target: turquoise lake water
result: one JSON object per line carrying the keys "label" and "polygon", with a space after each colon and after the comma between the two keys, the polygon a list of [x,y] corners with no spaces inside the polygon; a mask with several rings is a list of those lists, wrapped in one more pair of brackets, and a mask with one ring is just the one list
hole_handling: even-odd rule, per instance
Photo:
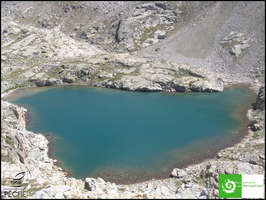
{"label": "turquoise lake water", "polygon": [[250,105],[252,95],[244,88],[231,88],[222,93],[173,94],[163,93],[152,93],[130,92],[109,89],[78,87],[59,87],[42,90],[35,92],[29,92],[10,101],[16,104],[23,105],[30,109],[31,119],[27,126],[28,130],[56,136],[52,143],[54,157],[62,162],[63,167],[71,171],[73,177],[82,178],[89,176],[96,177],[100,176],[107,180],[124,183],[153,178],[167,176],[173,167],[181,167],[195,160],[200,159],[212,154],[240,137],[245,127],[244,122],[246,108]]}

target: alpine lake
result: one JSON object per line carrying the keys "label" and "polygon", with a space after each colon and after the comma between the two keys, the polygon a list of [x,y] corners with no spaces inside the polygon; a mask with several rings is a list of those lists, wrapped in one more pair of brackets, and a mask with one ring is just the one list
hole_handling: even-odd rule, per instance
{"label": "alpine lake", "polygon": [[60,161],[62,167],[68,171],[75,178],[100,177],[107,181],[126,184],[152,179],[169,177],[171,170],[176,167],[181,168],[215,156],[218,151],[240,141],[247,132],[248,121],[246,114],[254,99],[254,94],[244,87],[231,87],[220,93],[174,93],[152,92],[131,92],[111,89],[93,88],[82,86],[64,86],[60,87],[38,88],[21,89],[8,96],[7,100],[13,103],[27,108],[29,119],[26,126],[28,130],[50,136],[50,152],[53,157]]}

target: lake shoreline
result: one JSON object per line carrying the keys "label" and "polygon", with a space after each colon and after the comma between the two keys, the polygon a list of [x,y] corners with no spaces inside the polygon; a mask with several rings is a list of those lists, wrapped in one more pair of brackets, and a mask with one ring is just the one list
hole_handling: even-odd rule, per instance
{"label": "lake shoreline", "polygon": [[[217,149],[214,151],[208,154],[201,155],[201,157],[197,157],[197,156],[184,164],[183,165],[173,166],[173,168],[177,167],[180,168],[184,168],[197,164],[204,162],[208,160],[214,159],[218,152],[223,149],[230,147],[236,144],[241,142],[241,141],[248,133],[248,126],[250,122],[247,118],[246,115],[242,116],[245,121],[244,123],[246,128],[245,129],[244,134],[243,134],[239,137],[234,140],[232,140],[221,148]],[[45,134],[41,134],[44,135],[49,142],[48,145],[48,155],[51,159],[55,159],[57,160],[54,164],[59,167],[63,170],[67,177],[72,177],[71,171],[64,167],[62,162],[61,161],[56,159],[54,155],[54,152],[52,142],[55,138]],[[151,180],[154,179],[165,179],[169,178],[169,171],[163,175],[159,175],[155,177],[142,177],[142,179],[131,182],[129,182],[123,181],[119,183],[116,181],[113,182],[120,184],[133,184]],[[224,90],[226,90],[232,87],[239,87],[244,88],[255,94],[254,89],[253,91],[251,87],[250,89],[250,84],[242,83],[244,84],[237,84],[229,86],[224,88]],[[13,92],[22,92],[30,88],[18,88],[20,89],[17,91],[12,91],[11,95],[15,93]],[[89,86],[83,85],[66,85],[69,86],[76,86],[87,87]],[[248,109],[250,109],[250,107],[248,107],[244,109],[246,114]],[[42,91],[42,89],[46,89],[55,88],[53,87],[48,87],[46,88],[41,88]],[[26,117],[27,118],[26,123],[29,123],[29,119],[30,118]],[[28,110],[26,115],[30,115],[29,114]],[[36,87],[35,89],[40,89],[40,88]],[[61,86],[64,87],[65,85]]]}

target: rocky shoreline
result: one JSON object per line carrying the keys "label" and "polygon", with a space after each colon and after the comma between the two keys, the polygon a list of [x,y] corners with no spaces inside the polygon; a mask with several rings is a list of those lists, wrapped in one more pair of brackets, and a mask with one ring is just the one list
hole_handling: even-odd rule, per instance
{"label": "rocky shoreline", "polygon": [[[28,143],[32,142],[33,138],[40,140],[36,144],[40,152],[45,152],[43,155],[44,159],[44,163],[49,163],[49,167],[45,168],[31,176],[37,179],[27,179],[28,182],[34,181],[33,185],[29,184],[32,190],[36,184],[39,188],[43,186],[42,180],[49,180],[49,178],[36,178],[49,174],[49,168],[53,168],[53,174],[56,170],[57,175],[56,180],[60,180],[61,184],[56,184],[48,181],[46,187],[37,191],[32,197],[42,198],[49,197],[53,198],[56,196],[51,196],[53,190],[60,193],[64,198],[66,194],[71,193],[67,198],[73,197],[76,193],[72,193],[72,189],[65,187],[66,183],[79,185],[78,197],[86,198],[86,195],[92,198],[104,197],[109,198],[131,198],[135,197],[146,198],[158,197],[187,198],[199,198],[202,191],[210,189],[206,187],[206,174],[210,166],[213,171],[211,184],[213,193],[208,195],[217,196],[217,173],[223,173],[223,170],[230,170],[227,165],[232,166],[232,174],[237,172],[233,170],[238,170],[238,173],[264,173],[265,162],[264,158],[264,152],[260,151],[259,157],[254,160],[254,156],[253,152],[242,152],[248,156],[242,161],[242,153],[238,152],[239,157],[234,157],[233,153],[236,149],[241,148],[246,151],[245,146],[248,144],[252,146],[257,146],[252,143],[253,136],[258,131],[264,130],[263,115],[260,115],[261,119],[256,119],[255,110],[248,110],[248,116],[252,123],[259,124],[254,127],[261,127],[254,131],[249,130],[249,134],[245,135],[243,139],[239,143],[218,152],[216,158],[208,159],[196,164],[191,165],[181,169],[174,169],[172,173],[172,178],[157,180],[152,180],[134,184],[126,185],[122,185],[106,182],[100,178],[87,178],[83,180],[72,178],[69,175],[63,168],[58,165],[58,161],[51,159],[49,151],[49,142],[47,138],[38,134],[27,131],[26,126],[25,117],[26,109],[11,104],[3,100],[2,103],[4,120],[7,112],[6,109],[13,111],[12,128],[14,135],[15,140],[20,141],[20,146],[23,146],[27,153],[23,157],[23,151],[14,150],[17,154],[17,160],[15,165],[11,165],[15,171],[22,168],[27,162],[32,167],[36,168],[36,164],[30,163],[34,161],[28,155],[33,150]],[[2,118],[2,130],[10,127],[9,121],[6,125]],[[8,165],[8,163],[2,162],[3,166]],[[204,182],[198,183],[196,179]],[[262,142],[264,134],[260,140]],[[266,148],[261,145],[261,149]],[[230,158],[228,162],[228,156],[234,158]],[[165,188],[161,185],[167,185]],[[5,141],[8,137],[4,137]],[[21,156],[23,161],[21,164]],[[177,183],[181,184],[177,187]],[[17,125],[14,128],[14,123]],[[38,162],[43,163],[43,161]],[[75,191],[77,192],[77,187]]]}
{"label": "rocky shoreline", "polygon": [[[239,135],[235,138],[231,138],[226,140],[223,145],[219,145],[218,149],[213,147],[207,151],[209,152],[199,154],[199,155],[192,157],[184,162],[180,163],[174,164],[172,170],[174,167],[185,168],[190,165],[198,164],[208,159],[214,158],[218,152],[222,149],[230,147],[237,143],[241,141],[241,140],[248,132],[245,127],[245,131],[240,131]],[[167,170],[169,171],[162,174],[157,174],[152,176],[145,173],[141,174],[143,175],[137,174],[142,172],[137,173],[132,175],[140,177],[135,179],[129,180],[123,180],[125,179],[120,180],[119,176],[120,172],[112,172],[106,171],[104,176],[98,175],[101,177],[117,184],[130,184],[139,183],[153,179],[159,180],[168,178],[171,171]],[[24,95],[25,92],[30,94],[30,88],[38,92],[38,88],[42,90],[54,88],[59,86],[47,86],[47,87],[21,88],[15,89],[9,92],[6,100],[8,101],[8,97],[13,96],[17,97],[17,93]],[[48,157],[52,159],[56,159],[53,153],[53,147],[52,143],[56,138],[56,136],[49,135],[47,134],[43,134],[48,141]],[[228,86],[223,89],[226,90],[232,87],[236,87],[248,89],[255,97],[256,95],[255,91],[250,88],[250,84],[243,83],[241,84],[236,84],[232,86]],[[63,170],[68,177],[73,177],[71,170],[65,168],[60,160],[57,160],[54,164]],[[82,87],[89,87],[85,85],[78,85],[73,83],[71,84],[63,85],[59,87],[69,87],[73,86]],[[28,109],[25,113],[26,128],[28,123],[27,116],[31,116]],[[240,117],[244,121],[246,128],[250,121],[245,117]],[[172,92],[163,92],[166,93],[174,93]],[[248,108],[246,108],[245,113],[247,112]],[[92,177],[97,177],[97,174]]]}

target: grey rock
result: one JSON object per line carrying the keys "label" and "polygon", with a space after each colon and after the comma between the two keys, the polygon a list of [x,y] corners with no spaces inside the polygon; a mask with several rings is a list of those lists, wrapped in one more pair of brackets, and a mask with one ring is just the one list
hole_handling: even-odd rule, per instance
{"label": "grey rock", "polygon": [[82,31],[80,35],[80,38],[84,39],[88,39],[87,33],[84,31]]}
{"label": "grey rock", "polygon": [[165,39],[166,37],[166,31],[164,31],[158,30],[154,32],[155,37],[157,37],[159,39]]}
{"label": "grey rock", "polygon": [[143,43],[142,46],[145,47],[152,45],[158,42],[158,39],[156,38],[150,38],[146,39]]}
{"label": "grey rock", "polygon": [[143,4],[141,7],[141,8],[145,8],[147,10],[155,10],[156,9],[153,3],[145,3],[147,4]]}
{"label": "grey rock", "polygon": [[199,197],[205,196],[207,199],[208,195],[208,191],[205,189],[203,189],[200,193]]}
{"label": "grey rock", "polygon": [[265,110],[265,88],[263,85],[261,88],[260,86],[259,92],[257,96],[256,101],[253,105],[253,107],[256,111],[257,109],[264,110]]}
{"label": "grey rock", "polygon": [[93,178],[86,178],[85,181],[85,187],[84,188],[90,191],[94,191],[96,188],[96,180]]}
{"label": "grey rock", "polygon": [[187,174],[185,170],[177,168],[176,168],[172,170],[171,175],[172,177],[181,178],[186,176]]}
{"label": "grey rock", "polygon": [[156,2],[155,5],[156,6],[165,10],[170,9],[172,8],[165,3],[163,2]]}
{"label": "grey rock", "polygon": [[36,87],[37,86],[42,87],[46,85],[46,80],[37,79],[38,80],[35,80]]}
{"label": "grey rock", "polygon": [[70,83],[74,83],[76,79],[75,77],[64,77],[63,80],[63,82]]}
{"label": "grey rock", "polygon": [[230,47],[229,50],[230,48],[229,52],[233,55],[237,57],[241,56],[243,52],[243,50],[248,49],[246,48],[250,47],[250,39],[246,37],[243,33],[240,33],[232,31],[232,32],[222,40],[220,42],[221,45],[226,45]]}
{"label": "grey rock", "polygon": [[51,78],[47,80],[46,81],[45,85],[48,86],[53,86],[57,84],[57,80],[55,78]]}
{"label": "grey rock", "polygon": [[241,55],[242,51],[240,50],[242,50],[241,45],[238,44],[238,45],[233,46],[230,52],[237,57]]}
{"label": "grey rock", "polygon": [[256,131],[263,129],[263,125],[259,123],[256,122],[256,121],[252,121],[254,122],[251,122],[250,126],[251,130]]}

